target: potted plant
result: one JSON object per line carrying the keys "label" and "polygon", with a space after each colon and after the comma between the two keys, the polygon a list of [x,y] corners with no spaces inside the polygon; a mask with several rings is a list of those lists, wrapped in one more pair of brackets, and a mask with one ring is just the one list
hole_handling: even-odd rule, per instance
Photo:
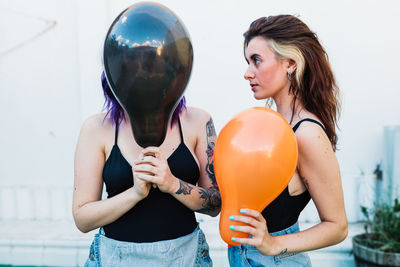
{"label": "potted plant", "polygon": [[361,267],[384,266],[400,266],[400,204],[397,198],[390,204],[385,203],[377,204],[372,210],[362,206],[361,210],[366,219],[364,227],[366,233],[354,236],[352,240],[354,257],[355,255],[356,266]]}

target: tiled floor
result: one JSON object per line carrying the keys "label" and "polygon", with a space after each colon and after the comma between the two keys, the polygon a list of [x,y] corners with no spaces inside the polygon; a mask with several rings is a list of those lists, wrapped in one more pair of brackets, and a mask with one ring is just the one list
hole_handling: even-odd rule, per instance
{"label": "tiled floor", "polygon": [[[19,265],[54,266],[83,266],[88,254],[88,249],[95,231],[85,234],[79,232],[72,221],[10,221],[0,221],[0,264]],[[349,228],[349,235],[344,242],[338,245],[309,253],[312,260],[313,266],[336,267],[342,266],[347,267],[353,266],[353,259],[350,253],[351,249],[351,236],[363,231],[361,224],[352,224]],[[197,216],[201,227],[205,233],[208,242],[210,246],[210,253],[216,267],[221,267],[228,266],[226,245],[219,236],[218,229],[218,218],[212,218],[204,216]],[[304,223],[300,225],[303,230],[311,226],[309,224]]]}

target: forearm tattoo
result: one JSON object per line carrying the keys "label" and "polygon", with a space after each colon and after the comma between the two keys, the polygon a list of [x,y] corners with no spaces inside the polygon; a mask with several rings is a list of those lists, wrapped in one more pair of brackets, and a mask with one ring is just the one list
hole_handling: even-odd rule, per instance
{"label": "forearm tattoo", "polygon": [[181,194],[186,195],[191,194],[191,189],[192,191],[193,187],[187,183],[180,180],[179,181],[180,185],[179,189],[174,193],[179,194]]}
{"label": "forearm tattoo", "polygon": [[[207,122],[206,126],[207,148],[206,152],[207,156],[207,162],[205,168],[206,173],[210,179],[212,184],[210,188],[206,189],[200,187],[198,188],[200,197],[200,199],[203,199],[202,208],[195,211],[198,212],[207,214],[214,213],[219,211],[221,207],[221,199],[215,175],[214,170],[213,157],[215,144],[216,134],[214,126],[212,119]],[[180,180],[180,185],[179,189],[175,193],[177,194],[190,195],[193,188],[193,186],[187,183]]]}
{"label": "forearm tattoo", "polygon": [[209,189],[199,188],[199,190],[200,198],[205,200],[204,201],[201,209],[195,210],[198,212],[208,214],[213,213],[220,210],[221,204],[221,199],[219,191],[217,191],[213,189]]}
{"label": "forearm tattoo", "polygon": [[287,253],[287,248],[285,248],[285,249],[281,251],[279,255],[283,255]]}
{"label": "forearm tattoo", "polygon": [[206,152],[207,156],[207,163],[205,167],[206,172],[211,181],[212,185],[209,189],[199,188],[200,199],[204,199],[201,209],[195,211],[202,213],[213,213],[219,211],[221,204],[221,199],[214,171],[214,165],[213,161],[216,133],[212,119],[210,118],[206,125],[207,148]]}

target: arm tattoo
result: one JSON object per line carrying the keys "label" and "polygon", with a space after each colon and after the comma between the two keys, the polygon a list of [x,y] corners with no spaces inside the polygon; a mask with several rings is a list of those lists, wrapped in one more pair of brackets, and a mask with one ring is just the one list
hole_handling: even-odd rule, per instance
{"label": "arm tattoo", "polygon": [[207,214],[212,213],[219,210],[221,206],[221,202],[220,193],[217,191],[213,189],[209,189],[199,188],[200,199],[204,199],[203,205],[202,203],[202,208],[198,210],[195,210],[198,212]]}
{"label": "arm tattoo", "polygon": [[287,248],[285,248],[285,249],[281,251],[279,255],[282,255],[287,253]]}
{"label": "arm tattoo", "polygon": [[214,170],[214,166],[213,159],[215,143],[216,134],[213,122],[211,118],[210,119],[206,125],[207,146],[206,155],[207,153],[207,163],[205,168],[208,175],[212,183],[212,188],[218,190],[218,186],[216,180]]}
{"label": "arm tattoo", "polygon": [[195,211],[202,213],[208,214],[218,212],[221,207],[221,199],[214,171],[214,165],[213,161],[216,133],[212,119],[210,118],[206,125],[207,148],[206,152],[207,156],[207,163],[205,167],[205,170],[213,185],[209,189],[199,188],[200,199],[204,199],[201,209]]}
{"label": "arm tattoo", "polygon": [[179,181],[180,185],[179,189],[174,193],[179,194],[181,194],[186,195],[191,194],[191,189],[192,191],[193,187],[187,183],[180,180]]}
{"label": "arm tattoo", "polygon": [[209,189],[199,188],[200,198],[204,200],[202,204],[202,208],[195,211],[198,212],[208,214],[212,214],[219,211],[221,207],[221,199],[216,179],[214,171],[214,165],[213,161],[216,133],[212,119],[210,118],[206,125],[207,148],[206,152],[207,156],[207,163],[205,167],[205,170],[213,185]]}

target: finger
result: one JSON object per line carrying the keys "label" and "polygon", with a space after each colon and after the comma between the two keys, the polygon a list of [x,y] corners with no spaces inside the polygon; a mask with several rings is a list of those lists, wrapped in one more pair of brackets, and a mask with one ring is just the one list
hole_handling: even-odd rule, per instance
{"label": "finger", "polygon": [[158,147],[154,147],[150,146],[152,147],[148,147],[144,149],[143,149],[141,153],[145,156],[154,156],[154,157],[159,159],[163,158],[163,154],[162,153]]}
{"label": "finger", "polygon": [[229,219],[233,221],[244,222],[242,223],[248,224],[255,227],[260,223],[257,220],[252,217],[246,216],[237,215],[234,215],[229,217]]}
{"label": "finger", "polygon": [[239,232],[247,233],[253,236],[256,234],[256,229],[254,227],[248,226],[242,226],[234,225],[230,225],[229,229],[234,231]]}
{"label": "finger", "polygon": [[240,213],[243,214],[254,217],[255,218],[259,221],[261,221],[265,220],[261,213],[258,211],[250,209],[242,208],[241,210],[240,208]]}
{"label": "finger", "polygon": [[132,169],[134,170],[132,171],[148,174],[155,176],[154,175],[157,173],[158,169],[152,165],[148,164],[137,164],[139,165],[135,165]]}
{"label": "finger", "polygon": [[250,245],[255,246],[256,242],[254,239],[248,238],[244,238],[232,237],[231,240],[238,243]]}
{"label": "finger", "polygon": [[[232,237],[232,241],[247,245],[253,246],[256,247],[259,245],[259,241],[255,239],[251,238],[244,238]],[[233,240],[234,239],[236,240]]]}
{"label": "finger", "polygon": [[141,179],[137,177],[137,174],[135,174],[133,175],[134,179],[134,184],[141,185],[139,184],[143,184],[147,186],[147,187],[151,186],[151,183],[145,180]]}
{"label": "finger", "polygon": [[138,172],[134,172],[133,175],[138,179],[140,179],[147,182],[152,183],[156,183],[157,179],[156,180],[156,176],[150,175],[143,173]]}
{"label": "finger", "polygon": [[141,164],[150,164],[154,166],[159,166],[160,162],[160,160],[154,157],[150,156],[143,156],[138,159],[139,160],[134,161],[134,164],[138,165]]}

